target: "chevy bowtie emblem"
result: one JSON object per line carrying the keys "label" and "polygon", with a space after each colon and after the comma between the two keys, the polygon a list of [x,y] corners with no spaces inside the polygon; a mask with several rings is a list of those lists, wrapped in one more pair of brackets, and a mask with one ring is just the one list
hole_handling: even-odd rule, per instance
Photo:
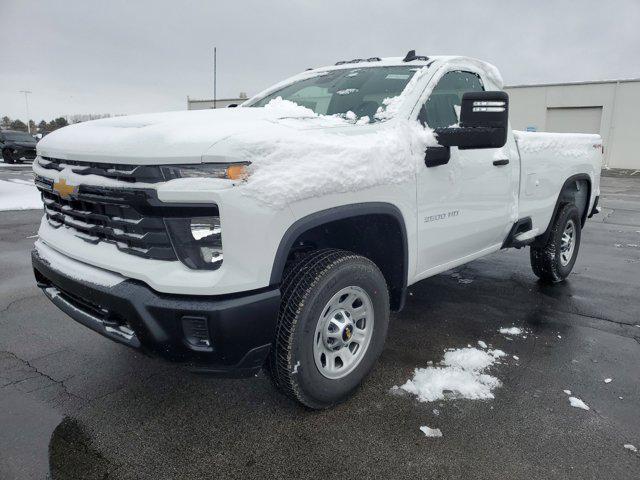
{"label": "chevy bowtie emblem", "polygon": [[54,182],[53,186],[53,190],[59,194],[62,199],[67,199],[78,191],[78,186],[68,185],[65,179],[61,179],[57,182]]}

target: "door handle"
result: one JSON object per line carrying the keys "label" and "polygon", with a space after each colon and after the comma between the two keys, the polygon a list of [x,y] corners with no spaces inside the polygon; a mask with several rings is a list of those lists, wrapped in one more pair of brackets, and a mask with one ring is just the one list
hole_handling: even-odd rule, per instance
{"label": "door handle", "polygon": [[494,166],[503,166],[509,164],[509,159],[497,159],[499,160],[494,160],[493,163]]}

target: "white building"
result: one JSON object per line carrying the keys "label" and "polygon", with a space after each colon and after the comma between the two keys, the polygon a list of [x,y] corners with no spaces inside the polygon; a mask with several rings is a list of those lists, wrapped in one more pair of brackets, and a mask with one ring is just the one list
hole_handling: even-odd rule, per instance
{"label": "white building", "polygon": [[230,105],[234,104],[238,105],[242,103],[247,100],[246,94],[241,93],[238,98],[216,99],[215,104],[213,99],[193,99],[187,96],[187,109],[190,110],[212,109],[215,108],[226,108]]}
{"label": "white building", "polygon": [[562,132],[598,133],[602,136],[605,148],[604,162],[609,168],[640,169],[640,79],[532,85],[518,85],[504,87],[510,97],[510,116],[512,128],[519,130]]}
{"label": "white building", "polygon": [[[598,133],[603,137],[605,149],[604,159],[605,165],[611,168],[640,169],[640,79],[509,86],[505,87],[510,97],[510,116],[512,127],[518,130],[561,132]],[[194,99],[187,97],[187,109],[192,110],[214,108],[213,99]],[[231,104],[240,104],[248,98],[242,93],[238,98],[217,100],[215,108],[224,108]]]}

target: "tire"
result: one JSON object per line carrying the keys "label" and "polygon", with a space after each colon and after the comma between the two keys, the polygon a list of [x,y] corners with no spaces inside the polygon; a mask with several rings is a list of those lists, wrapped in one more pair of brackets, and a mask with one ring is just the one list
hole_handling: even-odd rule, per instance
{"label": "tire", "polygon": [[383,348],[387,333],[389,318],[389,296],[386,281],[377,266],[367,258],[342,250],[324,249],[310,253],[286,272],[282,285],[282,297],[275,338],[267,364],[271,378],[278,390],[309,409],[325,409],[342,402],[352,395],[372,369]]}
{"label": "tire", "polygon": [[12,152],[8,149],[4,149],[2,152],[2,156],[6,164],[14,164],[15,162]]}
{"label": "tire", "polygon": [[531,245],[530,250],[530,260],[534,274],[542,280],[554,283],[563,281],[571,273],[578,254],[581,238],[581,222],[578,209],[574,204],[566,203],[561,205],[551,228],[551,232],[545,245]]}

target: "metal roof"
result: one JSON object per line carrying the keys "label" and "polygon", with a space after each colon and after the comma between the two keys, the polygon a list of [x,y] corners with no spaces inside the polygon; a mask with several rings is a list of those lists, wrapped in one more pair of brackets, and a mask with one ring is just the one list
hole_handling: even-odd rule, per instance
{"label": "metal roof", "polygon": [[505,84],[504,88],[516,88],[539,87],[545,87],[566,86],[581,85],[604,84],[629,83],[634,82],[640,82],[640,78],[630,78],[628,79],[604,80],[582,81],[566,82],[548,83],[528,84],[506,85]]}

